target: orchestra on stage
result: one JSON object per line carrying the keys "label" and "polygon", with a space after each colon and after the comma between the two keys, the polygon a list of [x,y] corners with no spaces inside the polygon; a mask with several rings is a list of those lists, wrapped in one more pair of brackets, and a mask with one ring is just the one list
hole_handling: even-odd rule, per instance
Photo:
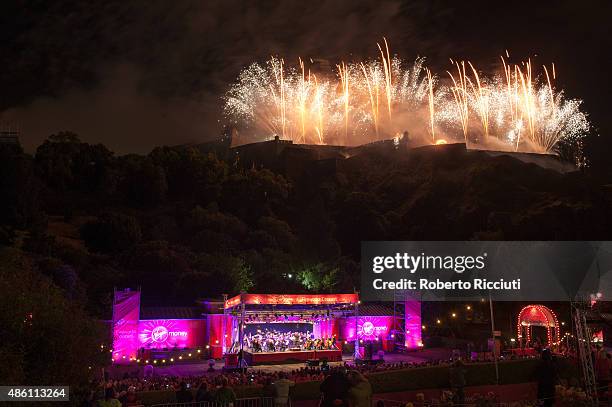
{"label": "orchestra on stage", "polygon": [[314,335],[309,332],[282,332],[277,330],[265,328],[254,333],[246,333],[243,342],[244,349],[253,353],[264,352],[280,352],[291,351],[314,350],[334,350],[338,349],[335,337],[314,338]]}

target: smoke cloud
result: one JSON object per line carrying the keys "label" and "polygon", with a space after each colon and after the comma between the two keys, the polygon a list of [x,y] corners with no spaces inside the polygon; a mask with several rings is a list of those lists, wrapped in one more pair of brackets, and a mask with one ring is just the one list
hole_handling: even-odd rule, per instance
{"label": "smoke cloud", "polygon": [[251,4],[241,1],[171,2],[161,1],[103,2],[84,5],[61,2],[45,9],[31,11],[37,24],[14,39],[29,49],[30,56],[20,55],[12,74],[26,76],[31,88],[15,87],[5,95],[1,121],[20,124],[24,146],[31,151],[51,134],[65,130],[74,131],[86,142],[103,142],[118,153],[146,152],[156,145],[206,141],[218,136],[223,124],[221,97],[242,68],[255,60],[264,60],[273,55],[281,55],[291,64],[297,64],[297,58],[325,58],[333,62],[354,57],[377,56],[376,42],[386,35],[394,52],[401,52],[409,59],[419,54],[438,55],[445,51],[422,23],[432,11],[426,2],[408,6],[399,1],[332,0],[319,2],[284,1],[264,1]]}

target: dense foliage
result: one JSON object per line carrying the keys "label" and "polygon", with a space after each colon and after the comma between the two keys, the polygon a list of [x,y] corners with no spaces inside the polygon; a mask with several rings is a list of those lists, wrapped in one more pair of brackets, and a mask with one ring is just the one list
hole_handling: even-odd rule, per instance
{"label": "dense foliage", "polygon": [[3,244],[19,247],[30,256],[37,270],[50,278],[72,298],[84,302],[92,315],[109,318],[112,287],[142,287],[144,304],[192,304],[196,299],[247,290],[263,292],[350,291],[358,287],[360,241],[364,240],[565,239],[604,239],[611,225],[610,206],[603,188],[592,184],[587,175],[579,173],[562,174],[511,158],[452,148],[401,152],[374,148],[364,149],[349,159],[328,160],[326,168],[310,158],[285,158],[272,148],[262,154],[276,156],[283,165],[264,165],[238,158],[235,150],[205,149],[201,146],[157,147],[147,155],[117,156],[104,146],[84,143],[73,133],[61,133],[50,137],[30,156],[14,146],[2,145],[0,181],[0,238]]}

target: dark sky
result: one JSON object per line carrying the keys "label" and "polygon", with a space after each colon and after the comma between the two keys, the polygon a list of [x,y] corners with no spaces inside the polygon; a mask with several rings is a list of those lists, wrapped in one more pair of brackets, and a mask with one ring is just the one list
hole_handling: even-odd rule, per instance
{"label": "dark sky", "polygon": [[559,84],[571,98],[581,98],[599,136],[589,141],[591,158],[595,166],[609,162],[611,121],[609,111],[611,90],[609,78],[611,41],[608,20],[612,14],[609,1],[520,1],[514,2],[421,0],[236,1],[228,0],[40,1],[5,1],[0,4],[0,29],[2,33],[0,87],[0,104],[2,122],[16,121],[21,125],[25,147],[31,151],[48,135],[61,130],[74,130],[86,141],[104,143],[117,152],[148,152],[154,145],[210,140],[220,132],[219,99],[241,68],[254,60],[264,60],[273,54],[284,55],[289,60],[304,57],[323,57],[335,61],[342,58],[376,56],[376,42],[386,35],[393,51],[409,61],[418,55],[427,56],[429,65],[441,75],[449,66],[448,57],[471,59],[482,69],[497,69],[499,55],[507,48],[514,57],[537,57],[538,63],[556,62]]}

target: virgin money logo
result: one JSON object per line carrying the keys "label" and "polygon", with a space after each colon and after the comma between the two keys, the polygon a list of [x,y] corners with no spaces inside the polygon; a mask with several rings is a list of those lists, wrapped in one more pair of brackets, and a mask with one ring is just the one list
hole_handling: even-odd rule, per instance
{"label": "virgin money logo", "polygon": [[375,328],[372,322],[368,321],[362,325],[362,331],[364,335],[369,336],[373,335],[375,331]]}
{"label": "virgin money logo", "polygon": [[151,337],[152,341],[157,342],[165,342],[167,339],[169,334],[167,328],[164,326],[159,326],[155,327],[151,332]]}

